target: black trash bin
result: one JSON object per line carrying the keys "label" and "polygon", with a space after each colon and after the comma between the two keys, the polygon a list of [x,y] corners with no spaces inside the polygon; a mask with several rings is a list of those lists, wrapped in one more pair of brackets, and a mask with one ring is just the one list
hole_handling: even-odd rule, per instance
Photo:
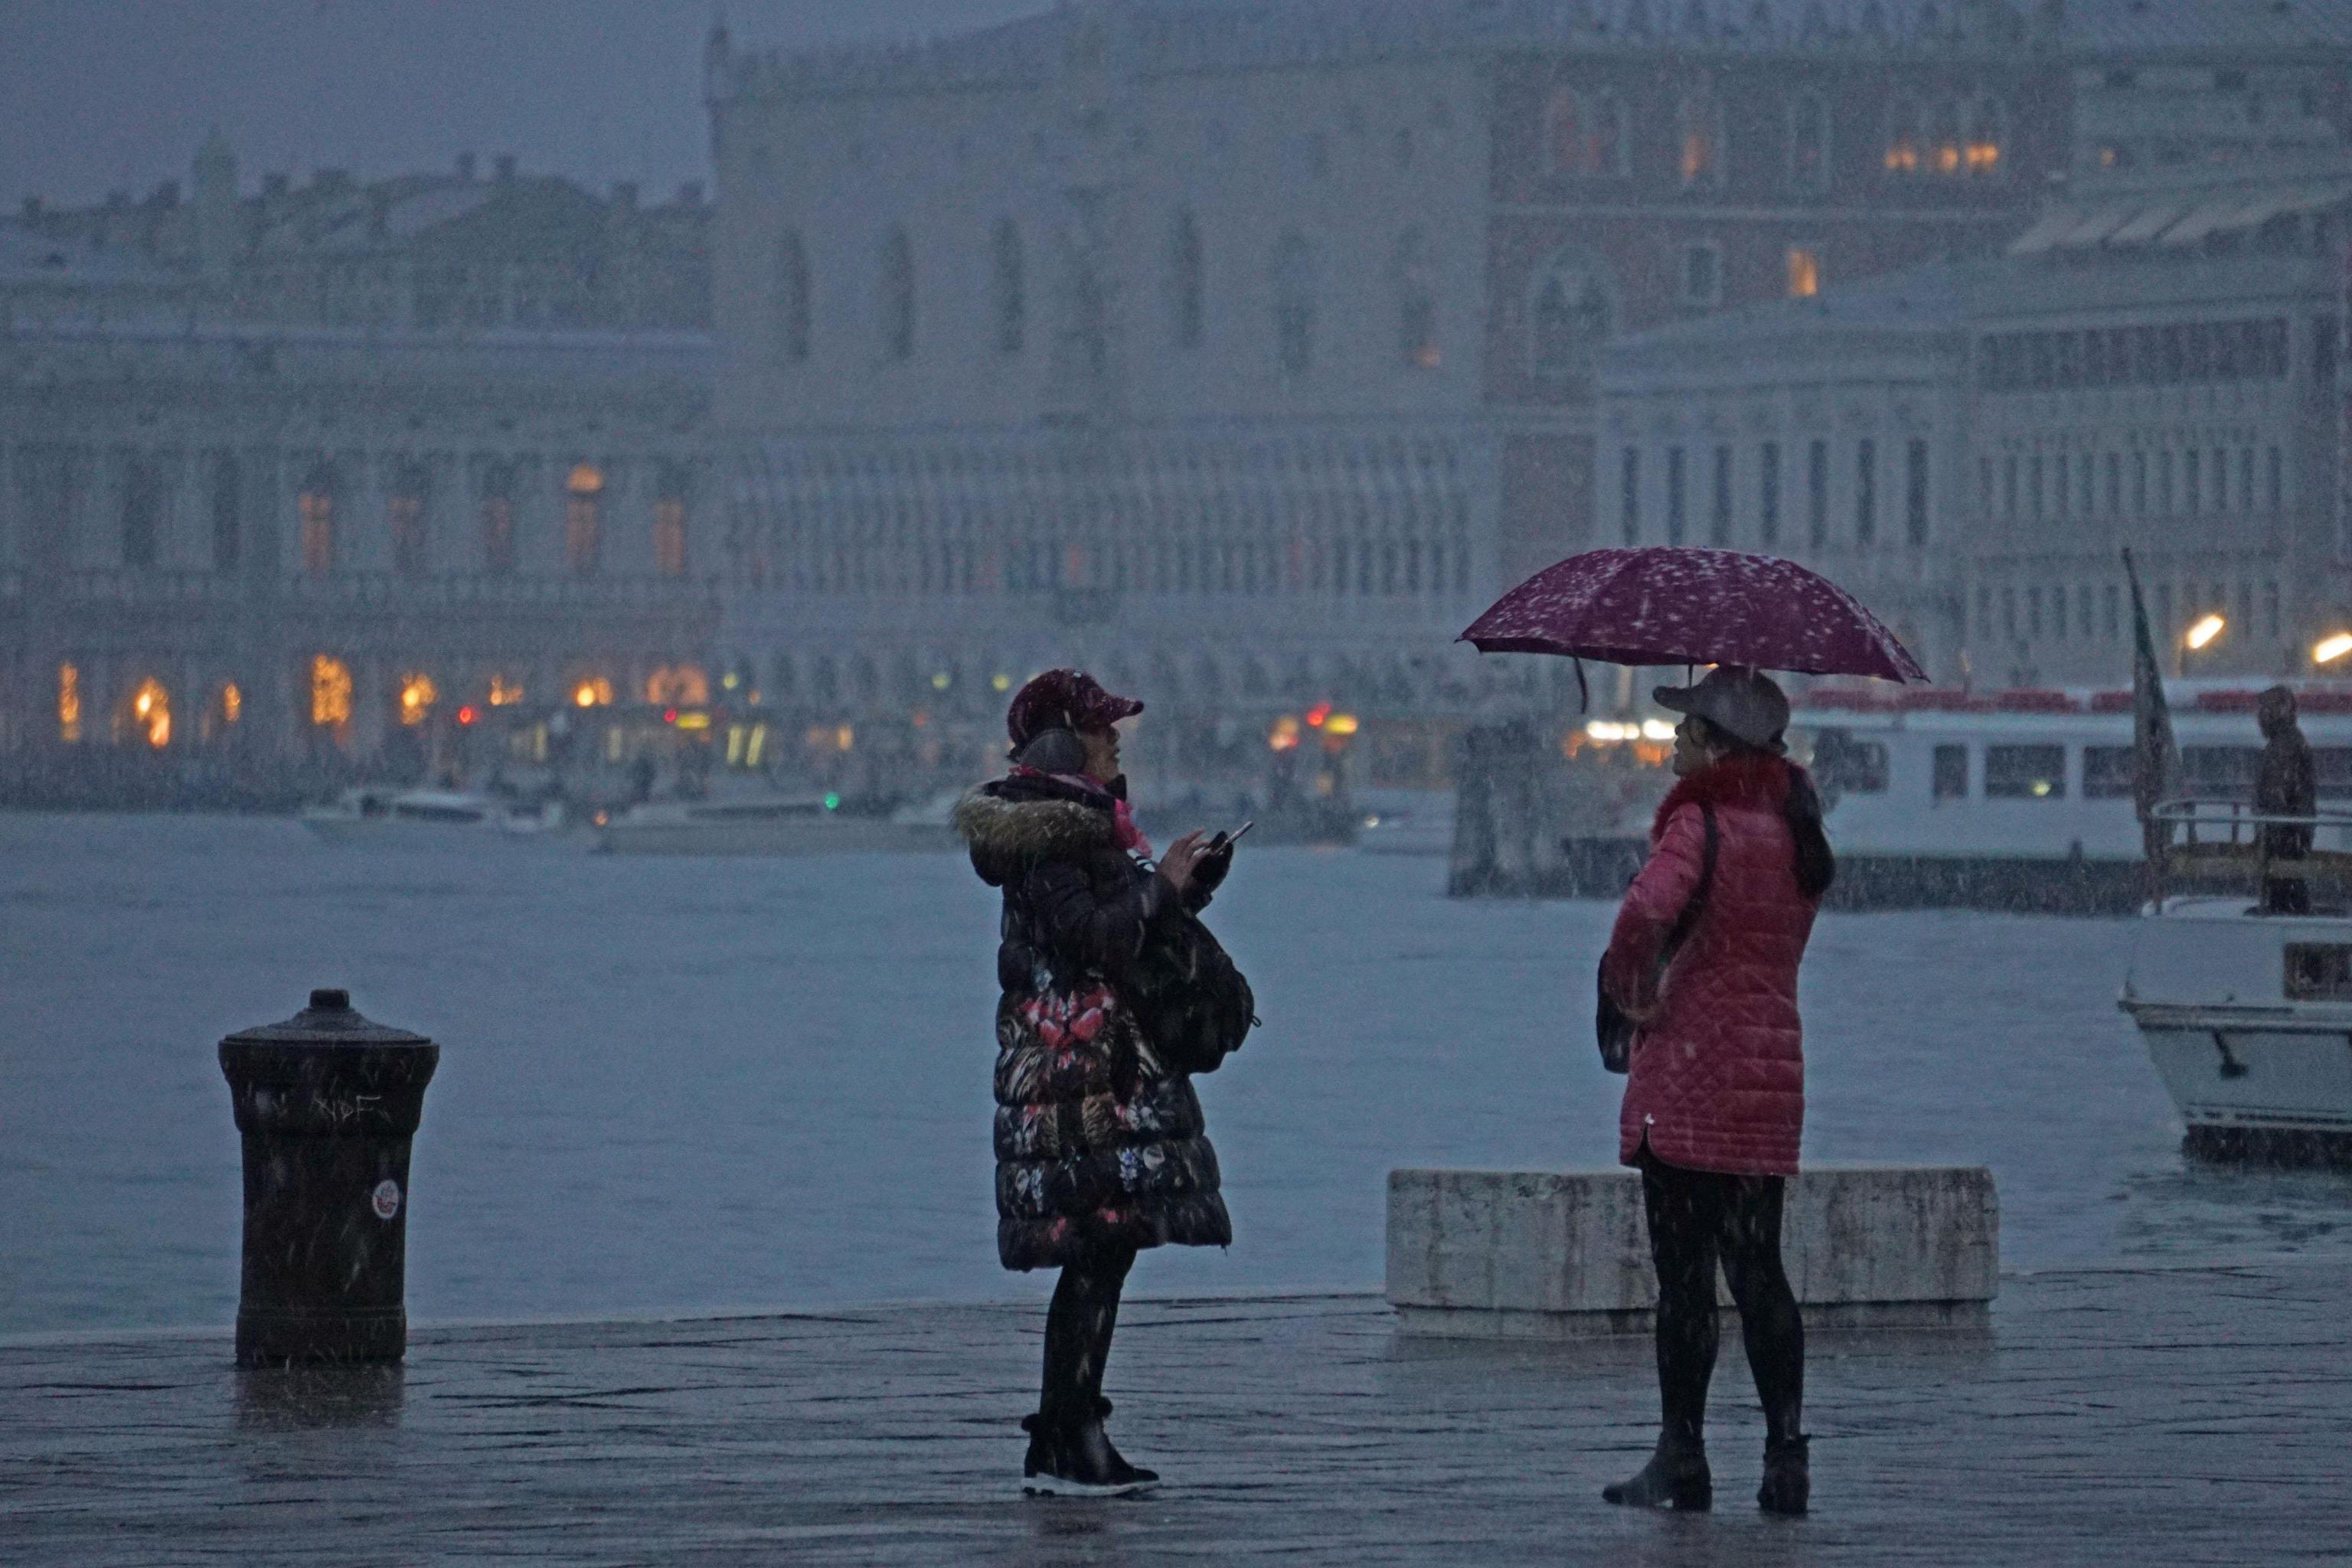
{"label": "black trash bin", "polygon": [[309,1007],[285,1022],[232,1034],[218,1047],[243,1144],[245,1230],[236,1354],[241,1366],[400,1361],[405,1350],[404,1242],[411,1142],[440,1047],[424,1037],[372,1023],[352,1008],[345,990],[312,991]]}

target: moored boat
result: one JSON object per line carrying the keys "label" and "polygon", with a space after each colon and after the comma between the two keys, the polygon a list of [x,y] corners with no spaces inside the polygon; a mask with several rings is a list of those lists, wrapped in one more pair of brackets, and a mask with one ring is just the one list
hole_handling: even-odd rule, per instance
{"label": "moored boat", "polygon": [[612,853],[724,856],[939,851],[952,847],[956,842],[943,810],[926,805],[888,812],[870,812],[845,807],[839,797],[813,795],[709,801],[668,800],[642,803],[613,816],[599,826],[599,847]]}
{"label": "moored boat", "polygon": [[362,785],[345,789],[333,803],[303,808],[299,818],[313,834],[331,843],[373,842],[478,843],[487,836],[505,840],[541,839],[559,834],[566,821],[561,804],[525,805],[488,795],[449,790]]}
{"label": "moored boat", "polygon": [[[2338,847],[2352,831],[2352,813],[2322,811],[2310,816],[2261,816],[2233,802],[2182,801],[2158,805],[2153,815],[2161,833],[2155,892],[2135,931],[2132,959],[2119,1005],[2133,1020],[2184,1121],[2184,1150],[2195,1156],[2298,1163],[2352,1164],[2352,912],[2342,900],[2352,886],[2352,854]],[[2312,826],[2319,844],[2303,859],[2272,861],[2263,855],[2263,827]],[[2305,886],[2311,912],[2270,912],[2261,893],[2265,883]]]}

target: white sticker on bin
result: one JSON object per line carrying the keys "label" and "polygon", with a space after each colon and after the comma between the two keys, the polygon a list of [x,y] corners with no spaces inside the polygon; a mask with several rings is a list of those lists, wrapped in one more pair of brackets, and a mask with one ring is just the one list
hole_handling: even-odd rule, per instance
{"label": "white sticker on bin", "polygon": [[375,1215],[380,1220],[389,1221],[395,1217],[399,1211],[402,1200],[402,1192],[398,1183],[387,1178],[379,1182],[373,1190],[372,1204]]}

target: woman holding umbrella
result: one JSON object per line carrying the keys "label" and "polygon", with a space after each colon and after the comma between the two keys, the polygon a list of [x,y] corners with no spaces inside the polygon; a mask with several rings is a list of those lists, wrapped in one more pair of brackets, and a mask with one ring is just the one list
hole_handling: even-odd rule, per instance
{"label": "woman holding umbrella", "polygon": [[[1876,616],[1833,582],[1783,558],[1718,549],[1672,546],[1593,550],[1554,564],[1507,594],[1463,635],[1484,652],[1544,653],[1638,666],[1715,664],[1694,687],[1657,689],[1657,702],[1685,716],[1675,731],[1675,785],[1654,819],[1648,859],[1627,893],[1601,964],[1605,1062],[1630,1074],[1621,1114],[1620,1159],[1640,1169],[1659,1300],[1655,1327],[1664,1421],[1654,1455],[1638,1475],[1602,1490],[1611,1503],[1708,1508],[1713,1487],[1703,1443],[1705,1406],[1717,1347],[1714,1281],[1718,1260],[1734,1296],[1769,1429],[1759,1504],[1769,1512],[1803,1513],[1809,1503],[1808,1440],[1802,1432],[1803,1326],[1779,1254],[1783,1184],[1797,1169],[1803,1110],[1803,1065],[1796,981],[1817,908],[1835,872],[1811,780],[1784,755],[1790,703],[1763,668],[1926,681],[1925,671]],[[1617,1054],[1619,1021],[1631,1020],[1630,1060]]]}
{"label": "woman holding umbrella", "polygon": [[1784,1515],[1805,1512],[1809,1495],[1808,1440],[1801,1429],[1804,1337],[1797,1303],[1782,1266],[1780,1239],[1784,1179],[1796,1173],[1803,1110],[1803,1068],[1796,979],[1819,903],[1834,873],[1817,795],[1804,772],[1783,756],[1790,705],[1775,682],[1755,670],[1720,666],[1693,687],[1657,689],[1656,701],[1682,714],[1672,760],[1678,781],[1654,819],[1651,856],[1624,898],[1601,974],[1609,999],[1637,1025],[1621,1119],[1621,1160],[1640,1169],[1659,1296],[1655,1333],[1664,1422],[1654,1457],[1635,1477],[1603,1489],[1611,1503],[1706,1509],[1712,1482],[1702,1438],[1706,1403],[1717,1348],[1717,1261],[1734,1297],[1768,1429],[1759,1506]]}

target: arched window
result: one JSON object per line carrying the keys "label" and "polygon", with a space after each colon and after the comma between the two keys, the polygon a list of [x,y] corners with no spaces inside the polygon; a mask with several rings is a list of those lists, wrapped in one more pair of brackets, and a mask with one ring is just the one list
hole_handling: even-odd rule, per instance
{"label": "arched window", "polygon": [[778,350],[782,360],[789,364],[805,362],[810,356],[813,318],[811,278],[804,247],[797,230],[786,229],[780,239],[777,268]]}
{"label": "arched window", "polygon": [[1806,90],[1790,99],[1789,110],[1790,179],[1792,187],[1800,191],[1817,193],[1829,189],[1831,164],[1831,120],[1828,100],[1818,92]]}
{"label": "arched window", "polygon": [[234,570],[241,561],[242,485],[240,462],[234,454],[221,454],[213,467],[210,502],[213,564],[217,571]]}
{"label": "arched window", "polygon": [[426,569],[428,553],[426,523],[427,476],[422,465],[410,461],[397,465],[386,501],[386,517],[394,571],[405,575],[421,575]]}
{"label": "arched window", "polygon": [[1627,108],[1622,99],[1613,92],[1601,92],[1591,100],[1586,136],[1586,168],[1592,174],[1620,177],[1629,172],[1630,135]]}
{"label": "arched window", "polygon": [[601,498],[606,481],[597,466],[583,460],[572,468],[566,479],[565,513],[566,563],[574,575],[593,575],[597,567],[601,544]]}
{"label": "arched window", "polygon": [[1916,174],[1925,166],[1921,108],[1916,101],[1898,98],[1890,101],[1885,166],[1890,174],[1901,175]]}
{"label": "arched window", "polygon": [[688,568],[688,477],[680,464],[664,463],[653,508],[653,540],[656,572],[664,576],[684,576]]}
{"label": "arched window", "polygon": [[994,231],[992,253],[992,288],[996,348],[1007,355],[1020,353],[1024,346],[1026,310],[1024,248],[1018,226],[1010,218],[1000,221]]}
{"label": "arched window", "polygon": [[1407,230],[1399,242],[1396,258],[1400,346],[1404,363],[1410,368],[1436,369],[1443,360],[1437,334],[1437,302],[1434,270],[1425,230],[1416,226]]}
{"label": "arched window", "polygon": [[163,491],[162,476],[154,462],[132,460],[125,472],[121,524],[121,551],[123,565],[136,569],[154,566],[159,554]]}
{"label": "arched window", "polygon": [[333,571],[335,557],[335,512],[341,481],[331,466],[322,463],[314,467],[305,479],[297,498],[299,530],[300,565],[305,575],[322,575]]}
{"label": "arched window", "polygon": [[1292,376],[1302,376],[1311,369],[1315,325],[1315,283],[1313,253],[1305,238],[1294,231],[1283,235],[1276,248],[1273,268],[1275,306],[1274,318],[1277,362],[1283,373]]}
{"label": "arched window", "polygon": [[1970,176],[1986,177],[1997,175],[2002,172],[2002,161],[2008,139],[2008,123],[2005,107],[2000,99],[1988,97],[1974,105],[1969,136],[1965,147],[1964,166]]}
{"label": "arched window", "polygon": [[1923,154],[1927,168],[1937,176],[1950,177],[1960,174],[1963,163],[1960,103],[1956,99],[1945,98],[1935,101],[1932,110],[1932,120]]}
{"label": "arched window", "polygon": [[1605,264],[1596,254],[1573,247],[1556,253],[1534,277],[1529,296],[1530,360],[1535,375],[1550,378],[1588,376],[1594,371],[1598,350],[1614,330],[1616,288]]}
{"label": "arched window", "polygon": [[1720,184],[1724,148],[1719,103],[1709,89],[1700,89],[1684,96],[1678,115],[1679,144],[1679,167],[1683,183],[1687,185]]}
{"label": "arched window", "polygon": [[1546,107],[1544,142],[1547,170],[1556,174],[1572,174],[1585,172],[1583,130],[1577,95],[1564,87],[1553,91]]}
{"label": "arched window", "polygon": [[916,278],[910,241],[903,227],[894,226],[884,235],[879,261],[877,315],[883,353],[888,359],[903,362],[913,357],[917,321]]}
{"label": "arched window", "polygon": [[516,566],[515,470],[511,463],[499,462],[490,465],[483,473],[481,487],[481,545],[483,568],[491,574],[502,575],[511,573]]}
{"label": "arched window", "polygon": [[1178,212],[1171,231],[1168,263],[1168,295],[1172,337],[1178,347],[1198,348],[1203,341],[1205,325],[1205,294],[1203,245],[1197,223],[1190,208]]}

